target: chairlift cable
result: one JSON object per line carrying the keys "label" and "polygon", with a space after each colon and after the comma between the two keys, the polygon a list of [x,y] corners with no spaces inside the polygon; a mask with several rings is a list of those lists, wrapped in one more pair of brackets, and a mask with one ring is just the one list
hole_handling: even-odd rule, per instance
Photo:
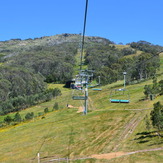
{"label": "chairlift cable", "polygon": [[81,61],[80,66],[80,70],[82,70],[82,66],[83,54],[84,47],[84,43],[85,39],[84,41],[85,37],[86,24],[87,16],[88,2],[88,0],[86,0],[85,12],[84,21],[83,33],[82,38],[81,52],[81,59],[80,57]]}

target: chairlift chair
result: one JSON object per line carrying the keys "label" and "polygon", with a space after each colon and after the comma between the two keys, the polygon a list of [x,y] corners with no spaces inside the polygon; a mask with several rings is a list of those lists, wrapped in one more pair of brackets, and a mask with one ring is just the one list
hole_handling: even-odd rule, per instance
{"label": "chairlift chair", "polygon": [[[99,81],[98,84],[93,87],[98,87],[98,88],[94,88],[92,90],[94,90],[94,91],[101,91],[102,90],[102,88],[100,88],[101,87],[101,83],[100,83],[100,76],[98,77]],[[99,87],[98,86],[99,86]]]}
{"label": "chairlift chair", "polygon": [[82,76],[76,75],[74,86],[74,89],[79,90],[83,90],[83,86],[84,82],[82,78],[80,77]]}
{"label": "chairlift chair", "polygon": [[[117,89],[111,90],[110,97],[110,102],[113,103],[129,103],[130,101],[129,97],[129,93],[127,89],[121,88],[122,89]],[[121,98],[117,98],[119,99],[115,98],[117,96],[121,96]]]}
{"label": "chairlift chair", "polygon": [[101,91],[103,89],[99,88],[94,88],[91,90],[97,91]]}

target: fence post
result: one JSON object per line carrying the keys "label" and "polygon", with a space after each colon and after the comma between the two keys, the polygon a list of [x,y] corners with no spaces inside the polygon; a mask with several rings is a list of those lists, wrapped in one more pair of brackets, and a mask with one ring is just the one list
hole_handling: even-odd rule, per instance
{"label": "fence post", "polygon": [[39,152],[37,156],[38,158],[38,163],[40,163],[40,156]]}

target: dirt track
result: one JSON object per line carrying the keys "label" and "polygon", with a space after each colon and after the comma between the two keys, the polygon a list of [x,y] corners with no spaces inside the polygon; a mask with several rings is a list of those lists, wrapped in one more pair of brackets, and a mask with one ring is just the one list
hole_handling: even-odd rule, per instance
{"label": "dirt track", "polygon": [[77,108],[78,109],[77,113],[83,112],[83,107],[82,106],[76,107],[73,106],[68,104],[67,107],[70,108]]}
{"label": "dirt track", "polygon": [[156,151],[163,150],[163,147],[160,148],[148,149],[135,151],[131,152],[116,152],[105,154],[98,154],[90,156],[93,158],[100,159],[105,159],[110,160],[110,159],[119,157],[127,155],[132,155],[132,154],[145,152]]}
{"label": "dirt track", "polygon": [[112,152],[114,153],[102,154],[95,154],[91,156],[92,158],[101,159],[110,159],[122,156],[128,154],[124,152]]}

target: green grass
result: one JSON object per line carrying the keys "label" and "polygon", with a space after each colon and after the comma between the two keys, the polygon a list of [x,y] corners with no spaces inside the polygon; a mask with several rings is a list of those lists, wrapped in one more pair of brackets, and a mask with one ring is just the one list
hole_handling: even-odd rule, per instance
{"label": "green grass", "polygon": [[[132,85],[126,86],[130,93],[130,97],[131,103],[127,104],[114,104],[109,102],[109,96],[112,89],[123,87],[123,82],[121,81],[108,85],[102,87],[102,91],[96,92],[89,88],[89,113],[85,116],[81,113],[77,113],[77,107],[83,106],[83,101],[72,100],[72,95],[78,92],[63,87],[63,85],[58,85],[50,84],[48,88],[59,88],[62,92],[61,96],[48,102],[37,105],[38,106],[31,107],[20,112],[21,116],[24,117],[27,112],[34,112],[35,116],[40,112],[43,112],[45,107],[48,107],[50,111],[51,111],[55,102],[58,102],[60,110],[51,112],[44,115],[44,120],[40,117],[36,117],[32,120],[27,122],[23,122],[17,125],[0,129],[0,162],[9,163],[20,163],[37,162],[36,156],[39,151],[42,158],[47,156],[50,157],[41,161],[47,161],[53,158],[65,157],[76,158],[91,156],[93,154],[108,153],[118,151],[123,151],[130,152],[144,149],[157,148],[162,146],[163,142],[162,138],[159,139],[156,135],[155,129],[151,128],[149,132],[146,128],[144,118],[147,114],[149,118],[150,110],[132,110],[135,109],[152,108],[154,103],[158,101],[163,101],[163,96],[160,96],[152,101],[142,100],[144,97],[143,91],[144,85],[152,83],[152,80],[147,81]],[[162,151],[156,151],[154,152],[139,153],[110,160],[109,162],[155,162],[153,161],[160,162],[163,158]],[[124,139],[122,134],[125,134],[125,130],[133,119],[137,122],[140,117],[140,121],[131,133],[128,132],[128,136]],[[108,162],[108,160],[99,161],[94,159],[90,160],[77,161],[79,162]],[[76,108],[66,108],[67,103],[75,107]],[[163,73],[163,69],[162,65],[159,73]],[[0,121],[3,120],[4,116],[0,116]],[[162,76],[159,76],[158,80],[162,80]],[[13,117],[15,113],[9,114]],[[163,57],[161,57],[161,64],[163,60]]]}
{"label": "green grass", "polygon": [[[81,157],[89,155],[100,152],[105,152],[107,147],[103,148],[103,144],[109,144],[113,137],[115,139],[114,135],[110,136],[114,130],[115,133],[119,132],[114,129],[115,126],[120,127],[126,122],[121,120],[125,118],[129,119],[130,113],[121,111],[117,113],[113,111],[111,112],[106,111],[96,112],[90,112],[87,116],[83,116],[80,114],[76,114],[76,110],[71,110],[63,109],[62,111],[51,113],[47,115],[45,119],[41,120],[37,119],[34,120],[29,123],[25,123],[17,126],[2,130],[0,135],[0,139],[4,141],[0,146],[1,151],[0,158],[1,161],[5,161],[5,159],[15,162],[19,160],[23,154],[22,161],[24,163],[28,158],[33,159],[41,147],[40,154],[41,152],[42,157],[49,155],[57,157],[64,157],[68,155],[69,149],[72,157],[77,155]],[[7,156],[12,151],[11,157]],[[10,135],[12,135],[12,140],[10,140]],[[112,118],[108,118],[111,114]],[[117,120],[117,115],[120,117]],[[22,136],[20,140],[20,135]],[[5,154],[3,153],[5,149]],[[25,152],[26,156],[25,154],[21,152]],[[44,143],[42,147],[43,141]]]}

